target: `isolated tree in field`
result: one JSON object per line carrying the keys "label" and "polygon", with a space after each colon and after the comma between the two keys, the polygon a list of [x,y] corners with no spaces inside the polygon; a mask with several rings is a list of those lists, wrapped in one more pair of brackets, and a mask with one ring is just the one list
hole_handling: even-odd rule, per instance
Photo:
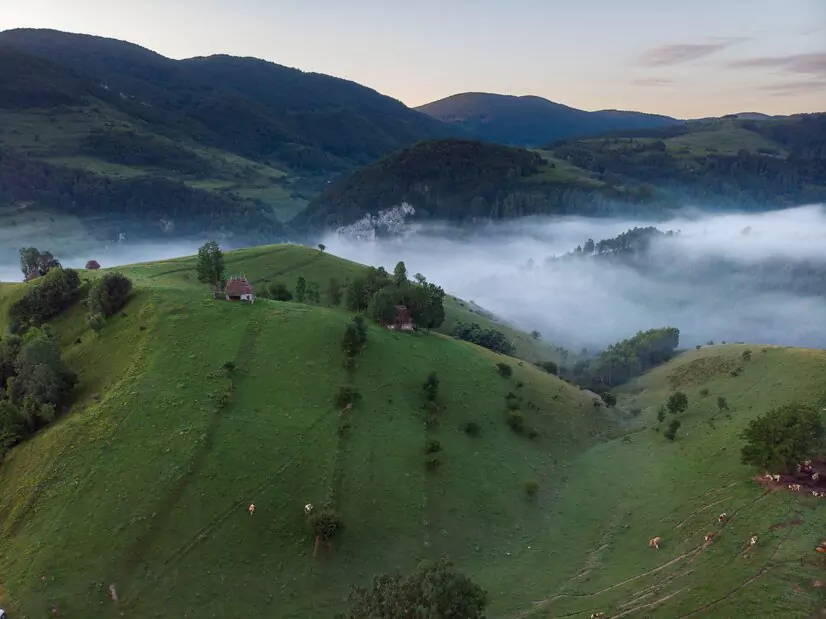
{"label": "isolated tree in field", "polygon": [[19,253],[20,257],[20,266],[26,282],[34,278],[44,276],[52,269],[57,268],[62,268],[60,262],[48,251],[41,252],[34,247],[26,247],[20,249]]}
{"label": "isolated tree in field", "polygon": [[666,438],[672,441],[675,439],[677,432],[681,426],[681,422],[677,419],[673,419],[670,424],[668,428],[664,434]]}
{"label": "isolated tree in field", "polygon": [[399,261],[396,265],[394,269],[394,275],[393,280],[396,286],[400,288],[404,286],[408,282],[406,265],[403,261]]}
{"label": "isolated tree in field", "polygon": [[779,407],[751,421],[740,437],[747,442],[741,452],[742,463],[761,467],[775,473],[794,473],[798,463],[814,455],[822,447],[825,431],[821,415],[816,408],[803,404],[795,403]]}
{"label": "isolated tree in field", "polygon": [[217,289],[219,289],[224,278],[225,267],[223,253],[215,240],[206,243],[199,248],[196,268],[198,281],[212,285]]}
{"label": "isolated tree in field", "polygon": [[319,251],[323,252],[326,250],[326,246],[325,245],[320,243],[316,246],[318,247]]}
{"label": "isolated tree in field", "polygon": [[437,399],[439,386],[440,381],[436,372],[432,371],[428,376],[423,386],[423,390],[428,401],[434,401]]}
{"label": "isolated tree in field", "polygon": [[717,405],[719,410],[728,409],[727,399],[723,396],[718,396],[717,399]]}
{"label": "isolated tree in field", "polygon": [[688,399],[685,393],[677,391],[668,398],[666,405],[670,413],[675,414],[679,412],[684,412],[688,406]]}
{"label": "isolated tree in field", "polygon": [[303,303],[305,300],[307,292],[307,283],[303,276],[298,276],[296,283],[295,293],[295,297],[298,302]]}
{"label": "isolated tree in field", "polygon": [[107,273],[101,278],[94,282],[90,290],[87,303],[89,315],[100,314],[104,317],[112,316],[125,305],[132,290],[132,281],[120,272]]}
{"label": "isolated tree in field", "polygon": [[349,597],[350,607],[346,614],[339,615],[338,619],[483,619],[487,600],[487,592],[460,572],[446,558],[434,563],[423,563],[412,573],[404,578],[399,574],[378,576],[374,578],[371,588],[354,587]]}
{"label": "isolated tree in field", "polygon": [[542,337],[540,332],[536,330],[532,330],[530,334],[533,339],[536,340],[540,340]]}
{"label": "isolated tree in field", "polygon": [[314,548],[314,557],[319,545],[320,544],[326,544],[330,549],[332,540],[341,534],[344,527],[344,523],[338,514],[331,508],[327,508],[313,514],[310,519],[310,525],[315,539]]}

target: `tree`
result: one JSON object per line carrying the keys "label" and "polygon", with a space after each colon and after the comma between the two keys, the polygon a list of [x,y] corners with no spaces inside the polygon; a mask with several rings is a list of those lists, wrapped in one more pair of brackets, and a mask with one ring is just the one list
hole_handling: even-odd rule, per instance
{"label": "tree", "polygon": [[685,393],[681,391],[677,391],[668,398],[666,405],[670,413],[675,414],[679,412],[684,412],[688,406],[688,399]]}
{"label": "tree", "polygon": [[719,410],[728,409],[727,399],[723,396],[718,396],[717,399],[717,405]]}
{"label": "tree", "polygon": [[393,286],[386,286],[375,293],[368,307],[368,315],[378,322],[391,323],[394,319],[398,297],[398,293]]}
{"label": "tree", "polygon": [[44,276],[31,286],[26,287],[25,292],[21,298],[10,305],[8,314],[11,322],[22,328],[32,325],[37,325],[66,309],[78,298],[80,279],[78,273],[71,269],[53,268]]}
{"label": "tree", "polygon": [[444,299],[445,293],[442,288],[434,284],[425,282],[424,284],[412,286],[405,297],[406,304],[410,310],[414,322],[417,326],[428,329],[438,328],[445,320]]}
{"label": "tree", "polygon": [[583,247],[582,248],[583,252],[587,254],[593,254],[595,250],[595,243],[592,238],[588,238]]}
{"label": "tree", "polygon": [[677,419],[673,419],[670,424],[668,428],[665,433],[665,437],[671,441],[675,439],[677,431],[678,431],[682,423]]}
{"label": "tree", "polygon": [[533,339],[535,340],[539,340],[543,337],[542,336],[540,332],[536,330],[532,330],[530,334]]}
{"label": "tree", "polygon": [[341,304],[342,296],[341,286],[338,280],[334,277],[329,279],[327,290],[327,296],[328,302],[332,307],[337,307]]}
{"label": "tree", "polygon": [[408,283],[406,267],[404,261],[399,261],[396,265],[394,269],[394,277],[393,279],[396,286],[400,288]]}
{"label": "tree", "polygon": [[306,294],[307,299],[309,303],[320,303],[320,294],[319,289],[317,283],[313,282],[309,282],[307,285]]}
{"label": "tree", "polygon": [[292,293],[287,288],[285,284],[281,283],[278,283],[269,285],[268,294],[271,299],[279,301],[291,301],[293,297]]}
{"label": "tree", "polygon": [[423,386],[423,391],[424,391],[426,400],[431,401],[435,401],[438,395],[439,385],[440,381],[436,372],[432,371],[428,376]]}
{"label": "tree", "polygon": [[664,421],[666,414],[666,410],[664,406],[660,406],[657,413],[657,419],[660,423]]}
{"label": "tree", "polygon": [[60,262],[48,251],[41,252],[34,247],[26,247],[20,249],[19,253],[20,257],[20,266],[24,276],[24,281],[28,282],[35,278],[45,276],[51,269],[58,268],[62,268]]}
{"label": "tree", "polygon": [[125,305],[132,290],[132,281],[121,273],[107,273],[93,284],[90,290],[87,305],[90,315],[100,314],[104,317],[112,316]]}
{"label": "tree", "polygon": [[362,349],[366,343],[367,337],[366,324],[361,316],[355,316],[346,326],[342,345],[347,357],[354,358]]}
{"label": "tree", "polygon": [[305,300],[307,291],[307,285],[306,281],[303,276],[298,276],[296,283],[295,293],[295,297],[298,302],[302,304]]}
{"label": "tree", "polygon": [[776,473],[791,473],[795,471],[798,463],[814,455],[821,447],[825,431],[821,415],[816,408],[798,403],[794,403],[776,408],[750,422],[740,436],[747,442],[741,452],[742,463],[761,467]]}
{"label": "tree", "polygon": [[326,246],[325,245],[320,243],[320,244],[317,245],[318,249],[322,252],[323,252],[326,250]]}
{"label": "tree", "polygon": [[209,241],[199,248],[196,267],[198,281],[214,286],[216,289],[220,289],[224,278],[225,267],[223,254],[216,241]]}
{"label": "tree", "polygon": [[423,563],[412,573],[405,578],[399,574],[374,577],[371,589],[354,586],[349,597],[350,607],[346,614],[341,615],[339,619],[467,619],[483,619],[487,600],[487,592],[456,569],[446,558],[434,563]]}

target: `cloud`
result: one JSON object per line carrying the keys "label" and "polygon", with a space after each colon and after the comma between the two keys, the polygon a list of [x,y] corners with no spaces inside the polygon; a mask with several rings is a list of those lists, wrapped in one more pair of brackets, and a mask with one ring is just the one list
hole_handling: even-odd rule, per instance
{"label": "cloud", "polygon": [[[789,285],[803,286],[806,260],[826,267],[826,208],[818,206],[781,210],[765,214],[689,214],[656,224],[661,229],[681,230],[680,235],[654,244],[656,269],[635,268],[601,260],[545,261],[550,256],[564,254],[591,237],[596,240],[612,237],[630,228],[652,224],[629,219],[565,218],[528,218],[489,226],[476,233],[443,224],[424,224],[407,236],[360,242],[332,234],[323,240],[328,252],[391,270],[397,261],[404,260],[409,273],[421,272],[451,294],[475,302],[525,331],[538,329],[548,341],[577,350],[583,346],[593,350],[634,335],[637,331],[666,325],[681,328],[683,347],[703,343],[710,339],[826,348],[826,297],[788,291]],[[763,269],[757,282],[755,264]],[[750,234],[741,233],[749,225]],[[719,269],[721,259],[727,268]],[[775,271],[765,270],[772,263]]]}
{"label": "cloud", "polygon": [[634,84],[641,86],[652,87],[657,87],[666,86],[672,84],[673,80],[665,78],[642,78],[634,80]]}
{"label": "cloud", "polygon": [[819,53],[798,54],[785,56],[763,57],[748,58],[728,63],[728,68],[744,69],[755,68],[774,68],[786,72],[826,76],[826,52],[817,52]]}
{"label": "cloud", "polygon": [[695,44],[675,44],[659,46],[645,51],[638,59],[638,64],[649,67],[670,66],[685,63],[707,57],[724,49],[741,40],[741,38],[726,38],[715,43]]}
{"label": "cloud", "polygon": [[808,80],[788,82],[783,82],[764,86],[760,89],[772,92],[772,96],[790,96],[826,90],[826,79],[820,80]]}

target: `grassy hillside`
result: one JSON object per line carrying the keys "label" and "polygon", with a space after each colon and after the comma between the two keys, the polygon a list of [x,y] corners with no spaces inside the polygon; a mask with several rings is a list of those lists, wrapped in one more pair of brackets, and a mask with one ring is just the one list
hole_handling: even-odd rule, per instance
{"label": "grassy hillside", "polygon": [[826,113],[776,119],[758,120],[723,119],[623,132],[604,136],[563,141],[529,151],[461,140],[444,140],[419,143],[354,172],[326,188],[297,219],[295,223],[334,226],[350,224],[364,216],[408,202],[421,217],[464,222],[482,219],[504,219],[530,215],[603,215],[654,214],[681,207],[687,200],[711,208],[732,207],[761,210],[826,200],[826,172],[822,155],[826,142]]}
{"label": "grassy hillside", "polygon": [[476,136],[489,141],[524,146],[536,146],[575,136],[583,136],[610,131],[650,128],[678,124],[678,119],[659,115],[609,110],[590,112],[559,104],[537,96],[515,96],[484,93],[462,93],[420,106],[416,109],[439,120],[460,126]]}
{"label": "grassy hillside", "polygon": [[[513,363],[514,377],[505,380],[494,366],[505,358],[437,334],[396,334],[372,325],[353,380],[363,397],[352,412],[340,412],[333,399],[346,379],[340,347],[347,313],[297,304],[260,301],[251,306],[214,301],[206,291],[187,287],[146,267],[134,300],[95,337],[85,327],[80,306],[52,325],[66,348],[67,361],[80,375],[77,404],[68,416],[16,450],[3,462],[0,480],[0,602],[23,617],[47,613],[55,603],[63,615],[160,617],[195,613],[292,617],[329,617],[341,604],[350,583],[365,582],[375,571],[412,567],[417,559],[448,553],[492,588],[502,573],[497,559],[543,537],[557,464],[595,441],[607,419],[584,392],[528,365]],[[321,504],[331,499],[344,518],[346,530],[331,552],[312,560],[312,543],[302,510],[306,501]],[[421,383],[434,368],[440,376],[441,426],[429,431],[425,429]],[[522,396],[525,420],[540,433],[536,440],[515,434],[505,423],[505,395],[512,390]],[[440,470],[431,473],[424,468],[426,438],[441,441]],[[534,502],[525,499],[524,482],[538,480],[541,489]],[[479,437],[466,435],[461,426],[472,420],[482,428]],[[108,584],[115,583],[121,601],[114,605],[108,598]],[[236,369],[228,376],[222,365],[234,361]],[[251,517],[245,507],[252,501],[258,509]]]}
{"label": "grassy hillside", "polygon": [[[283,284],[290,290],[294,290],[297,278],[301,275],[308,282],[317,283],[322,295],[322,303],[325,303],[324,294],[331,277],[343,284],[364,272],[365,266],[339,257],[300,245],[272,245],[233,251],[226,254],[226,266],[228,275],[244,275],[258,289],[271,284]],[[446,315],[445,323],[437,330],[450,335],[458,322],[476,322],[485,328],[493,328],[503,332],[515,346],[515,355],[531,362],[545,360],[560,361],[558,350],[551,344],[535,340],[527,334],[500,322],[493,316],[481,309],[448,294],[444,300]],[[195,276],[195,256],[128,266],[117,269],[137,281],[153,287],[161,286],[203,292],[203,285],[198,283]]]}
{"label": "grassy hillside", "polygon": [[[293,69],[255,59],[222,56],[175,61],[127,42],[48,30],[19,29],[0,32],[0,170],[0,209],[25,205],[53,216],[81,214],[87,226],[105,235],[105,222],[153,222],[155,235],[161,233],[160,219],[175,221],[176,229],[166,230],[167,236],[189,232],[182,228],[222,229],[237,234],[256,228],[268,242],[285,238],[277,223],[289,220],[314,197],[329,179],[417,140],[461,133],[459,128],[448,126],[372,90],[349,81]],[[22,184],[8,171],[26,166],[30,183]],[[258,218],[250,224],[226,214],[241,214],[253,210]],[[162,213],[144,211],[144,204],[163,204]],[[88,200],[89,186],[94,187],[94,200]],[[145,196],[150,184],[151,200]]]}
{"label": "grassy hillside", "polygon": [[[602,611],[609,617],[810,617],[824,607],[823,562],[813,550],[826,524],[825,499],[765,488],[751,479],[756,471],[739,464],[740,433],[749,420],[777,405],[799,401],[826,408],[826,351],[722,344],[689,351],[616,391],[618,409],[595,406],[592,396],[535,368],[436,333],[396,333],[370,325],[367,345],[350,376],[342,363],[341,338],[348,314],[329,308],[261,300],[251,306],[217,301],[195,281],[191,258],[123,268],[136,282],[135,298],[95,336],[87,329],[80,304],[51,324],[80,380],[75,407],[58,422],[12,451],[0,467],[0,604],[21,616],[40,616],[56,605],[63,616],[162,617],[192,614],[331,618],[352,583],[366,584],[374,573],[411,568],[418,559],[446,553],[489,592],[491,618],[587,616]],[[228,272],[243,272],[256,281],[353,275],[362,267],[307,248],[278,246],[228,253]],[[315,559],[302,506],[332,501],[344,518],[345,533]],[[675,442],[667,441],[655,413],[676,388],[690,400]],[[440,375],[440,425],[433,430],[424,425],[422,382],[433,369]],[[505,395],[516,394],[526,423],[539,433],[535,440],[514,433],[505,422]],[[363,398],[350,412],[334,405],[339,386],[352,381]],[[424,441],[440,440],[440,468],[425,469]],[[0,286],[0,307],[20,293],[21,284]],[[523,487],[527,480],[538,481],[539,493],[529,501]],[[514,376],[502,378],[494,364],[510,362]],[[481,426],[476,438],[462,431],[469,420]],[[664,540],[660,551],[646,546],[654,535]],[[118,603],[107,597],[110,582],[117,587]],[[721,511],[732,517],[724,527],[715,521]],[[712,544],[702,543],[709,530],[718,533]],[[728,410],[718,410],[717,397],[726,397]],[[758,535],[756,547],[746,550],[751,535]]]}

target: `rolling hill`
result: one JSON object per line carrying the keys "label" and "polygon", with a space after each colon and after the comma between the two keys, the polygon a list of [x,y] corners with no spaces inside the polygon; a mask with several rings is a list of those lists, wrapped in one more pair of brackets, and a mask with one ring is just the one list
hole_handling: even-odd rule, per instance
{"label": "rolling hill", "polygon": [[294,221],[299,225],[342,226],[406,202],[416,209],[417,217],[461,221],[511,218],[528,215],[650,215],[681,207],[687,202],[710,209],[766,210],[826,200],[826,171],[823,154],[826,143],[826,113],[761,120],[726,119],[623,132],[605,136],[563,141],[528,150],[465,140],[450,139],[421,142],[357,170],[326,188]]}
{"label": "rolling hill", "polygon": [[[0,208],[46,212],[53,217],[77,217],[98,236],[109,240],[128,227],[131,236],[178,236],[199,231],[240,236],[247,242],[283,240],[291,234],[281,225],[307,204],[331,178],[421,139],[461,134],[462,130],[435,120],[373,90],[343,79],[301,71],[256,59],[221,55],[175,61],[133,44],[112,39],[48,30],[20,29],[0,33]],[[24,167],[26,182],[14,182]],[[18,224],[25,218],[17,212]]]}
{"label": "rolling hill", "polygon": [[[529,365],[435,333],[395,333],[370,324],[366,346],[351,373],[342,362],[341,339],[348,313],[323,307],[263,300],[249,306],[217,301],[195,279],[192,258],[122,268],[135,282],[134,298],[95,335],[87,327],[80,304],[52,322],[67,361],[80,377],[74,406],[62,419],[15,449],[0,464],[0,603],[22,616],[44,614],[55,605],[62,615],[158,617],[191,614],[330,618],[342,606],[349,584],[366,584],[374,573],[411,568],[418,559],[447,554],[488,591],[490,617],[626,616],[715,616],[806,617],[822,608],[822,563],[813,551],[826,520],[818,499],[756,485],[751,469],[739,464],[739,433],[750,419],[777,405],[797,401],[826,406],[826,352],[763,346],[717,345],[689,351],[617,390],[618,408],[595,406],[593,396]],[[251,278],[343,277],[361,267],[308,248],[277,246],[228,253],[228,272],[247,272]],[[315,559],[303,510],[306,503],[332,502],[344,520],[344,533]],[[687,393],[689,404],[675,442],[664,439],[655,412],[675,388]],[[438,427],[424,424],[422,382],[433,369],[440,377]],[[506,401],[515,400],[538,437],[519,436],[505,424]],[[350,383],[362,396],[352,410],[335,404],[339,386]],[[0,310],[25,289],[24,283],[0,285]],[[439,440],[437,470],[427,470],[426,441]],[[503,378],[494,364],[511,363],[514,376]],[[538,481],[538,494],[528,500],[523,484]],[[664,540],[659,552],[645,544],[655,534]],[[480,427],[478,437],[462,431],[471,420]],[[718,532],[713,544],[702,543],[706,531]],[[715,523],[720,511],[731,516],[725,526]],[[725,411],[714,405],[718,395],[728,399]],[[109,598],[109,584],[116,585],[118,602]],[[750,535],[760,540],[748,551]]]}
{"label": "rolling hill", "polygon": [[522,146],[538,146],[562,139],[616,131],[658,127],[679,124],[679,120],[667,116],[614,110],[606,110],[590,112],[559,104],[537,96],[517,96],[483,93],[461,93],[417,107],[416,109],[441,121],[460,126],[476,137],[493,142]]}

